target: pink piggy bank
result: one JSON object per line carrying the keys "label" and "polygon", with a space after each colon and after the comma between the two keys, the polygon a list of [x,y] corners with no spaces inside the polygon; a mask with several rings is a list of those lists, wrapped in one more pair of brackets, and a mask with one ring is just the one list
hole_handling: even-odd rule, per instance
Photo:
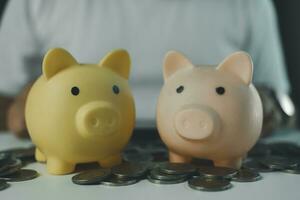
{"label": "pink piggy bank", "polygon": [[190,162],[192,158],[203,158],[212,160],[215,166],[229,167],[234,168],[240,168],[242,159],[254,145],[261,134],[263,113],[262,112],[262,104],[257,91],[252,83],[253,67],[252,61],[249,55],[244,52],[237,52],[229,56],[215,68],[211,66],[199,66],[195,67],[185,56],[175,51],[167,52],[164,62],[163,73],[165,82],[163,86],[158,100],[157,109],[157,125],[160,136],[163,141],[169,149],[169,158],[170,162]]}

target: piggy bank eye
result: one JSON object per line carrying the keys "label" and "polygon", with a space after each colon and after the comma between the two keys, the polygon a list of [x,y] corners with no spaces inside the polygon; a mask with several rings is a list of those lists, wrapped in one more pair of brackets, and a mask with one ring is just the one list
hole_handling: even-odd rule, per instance
{"label": "piggy bank eye", "polygon": [[182,86],[179,86],[176,90],[177,93],[182,93],[184,89],[184,86],[180,85]]}
{"label": "piggy bank eye", "polygon": [[220,95],[223,95],[225,92],[225,88],[223,87],[217,87],[216,89],[216,93]]}
{"label": "piggy bank eye", "polygon": [[74,86],[76,87],[72,87],[71,90],[72,95],[77,96],[78,95],[80,91],[78,87]]}
{"label": "piggy bank eye", "polygon": [[112,89],[114,94],[119,94],[120,90],[118,86],[117,85],[113,85]]}

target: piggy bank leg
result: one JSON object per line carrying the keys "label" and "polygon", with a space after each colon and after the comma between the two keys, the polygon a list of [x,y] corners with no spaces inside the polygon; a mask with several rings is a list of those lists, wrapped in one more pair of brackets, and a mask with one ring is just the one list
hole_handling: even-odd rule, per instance
{"label": "piggy bank leg", "polygon": [[48,158],[47,159],[47,168],[48,172],[52,174],[59,175],[67,174],[73,172],[75,168],[75,164],[69,163],[64,161],[57,158],[50,157]]}
{"label": "piggy bank leg", "polygon": [[191,157],[183,156],[171,151],[169,151],[169,160],[170,162],[179,163],[190,163],[192,159]]}
{"label": "piggy bank leg", "polygon": [[213,161],[215,166],[223,167],[227,167],[231,168],[238,169],[241,167],[242,161],[242,157],[238,158],[225,160],[215,160]]}
{"label": "piggy bank leg", "polygon": [[37,148],[35,150],[35,157],[38,162],[46,162],[46,158],[44,154]]}
{"label": "piggy bank leg", "polygon": [[101,160],[99,162],[100,165],[105,168],[110,168],[110,167],[118,165],[122,163],[122,158],[120,154],[116,154],[118,155],[114,155]]}

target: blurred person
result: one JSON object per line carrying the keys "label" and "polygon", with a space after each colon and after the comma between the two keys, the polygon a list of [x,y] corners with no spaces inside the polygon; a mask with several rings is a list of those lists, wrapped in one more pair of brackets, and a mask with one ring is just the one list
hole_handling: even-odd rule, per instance
{"label": "blurred person", "polygon": [[128,50],[132,59],[132,68],[130,83],[135,97],[137,113],[137,128],[155,128],[155,108],[158,95],[163,83],[162,76],[162,61],[166,52],[173,49],[184,53],[196,64],[216,64],[233,52],[242,50],[247,52],[251,55],[254,65],[254,84],[258,86],[263,101],[264,113],[264,122],[263,133],[269,133],[280,126],[283,116],[276,100],[276,94],[288,95],[290,90],[279,38],[275,12],[272,3],[268,0],[230,0],[226,1],[210,0],[122,0],[66,0],[62,1],[30,0],[19,1],[15,0],[10,0],[5,11],[0,30],[0,103],[2,128],[7,129],[19,136],[26,136],[26,127],[24,117],[24,109],[27,95],[32,83],[41,73],[41,64],[43,56],[49,48],[60,47],[67,49],[81,63],[99,63],[98,59],[109,51],[116,48],[123,48]]}

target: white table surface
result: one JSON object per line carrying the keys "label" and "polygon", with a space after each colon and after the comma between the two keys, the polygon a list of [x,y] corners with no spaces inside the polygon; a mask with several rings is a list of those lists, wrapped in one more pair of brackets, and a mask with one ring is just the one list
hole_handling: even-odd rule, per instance
{"label": "white table surface", "polygon": [[[264,177],[261,181],[249,183],[242,183],[232,182],[233,188],[225,191],[217,192],[204,192],[194,190],[188,187],[187,182],[173,185],[156,185],[144,180],[134,185],[118,187],[112,187],[100,185],[82,186],[73,184],[71,180],[72,175],[56,176],[48,174],[44,164],[34,163],[25,167],[39,172],[40,176],[35,179],[23,182],[11,183],[11,187],[0,192],[0,200],[24,200],[47,199],[51,200],[62,199],[82,200],[89,199],[106,200],[110,199],[133,200],[156,200],[160,199],[167,200],[167,199],[174,200],[203,200],[207,199],[230,200],[238,199],[245,200],[263,199],[266,200],[300,200],[300,175],[296,175],[278,172],[266,173],[260,173]],[[30,141],[23,141],[16,138],[11,134],[0,133],[0,150],[16,147],[25,147],[30,145]],[[291,131],[271,140],[282,140],[295,142],[300,144],[300,133],[296,131]]]}

